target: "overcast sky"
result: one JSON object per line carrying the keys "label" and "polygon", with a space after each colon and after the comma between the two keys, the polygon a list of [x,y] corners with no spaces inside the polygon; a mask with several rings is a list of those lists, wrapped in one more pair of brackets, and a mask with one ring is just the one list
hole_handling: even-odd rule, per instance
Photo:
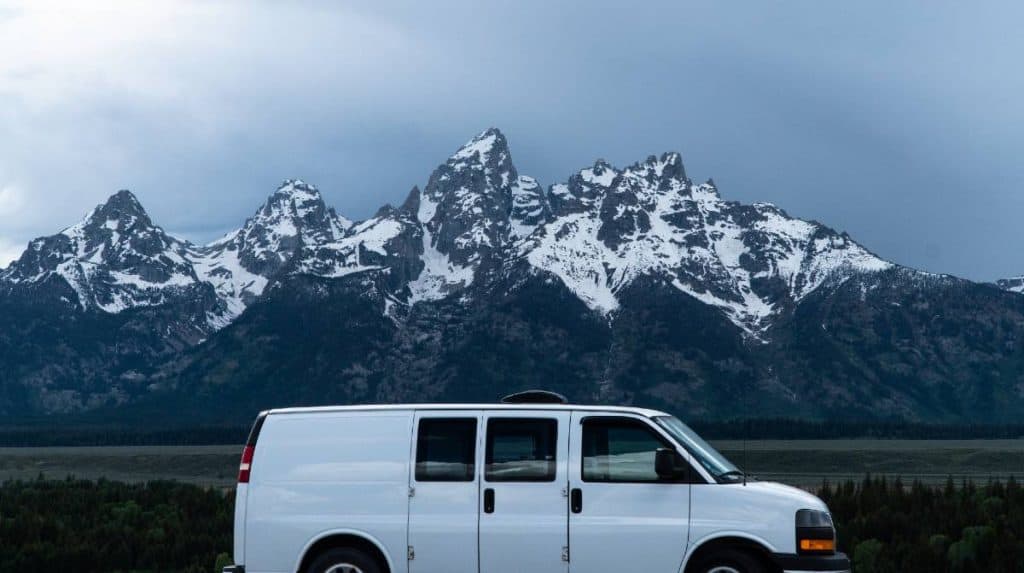
{"label": "overcast sky", "polygon": [[726,199],[769,202],[849,233],[880,256],[913,267],[983,280],[1024,273],[1024,242],[1019,235],[1024,214],[1024,82],[1021,2],[680,2],[386,2],[76,2],[0,1],[0,267],[18,255],[30,238],[59,231],[119,188],[133,189],[157,223],[177,235],[204,242],[240,224],[284,178],[300,177],[319,185],[327,201],[351,219],[368,217],[384,202],[396,203],[467,139],[491,125],[506,132],[517,168],[548,186],[600,157],[620,166],[669,149],[681,152],[691,178],[714,178]]}

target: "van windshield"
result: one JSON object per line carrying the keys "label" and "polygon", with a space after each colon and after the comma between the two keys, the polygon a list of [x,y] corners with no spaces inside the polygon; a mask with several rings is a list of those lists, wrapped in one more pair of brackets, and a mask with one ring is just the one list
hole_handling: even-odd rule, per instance
{"label": "van windshield", "polygon": [[733,464],[684,423],[677,418],[670,416],[658,416],[653,419],[681,445],[713,476],[720,481],[737,481],[743,477],[743,473]]}

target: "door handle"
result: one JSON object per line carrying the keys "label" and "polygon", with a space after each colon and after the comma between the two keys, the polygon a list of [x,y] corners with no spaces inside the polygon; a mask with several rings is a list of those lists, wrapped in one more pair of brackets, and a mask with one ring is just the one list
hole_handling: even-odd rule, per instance
{"label": "door handle", "polygon": [[570,503],[570,507],[572,512],[577,514],[582,512],[583,507],[583,503],[582,490],[579,488],[575,488],[571,490]]}
{"label": "door handle", "polygon": [[484,512],[489,514],[494,512],[495,502],[495,494],[494,489],[488,488],[484,490]]}

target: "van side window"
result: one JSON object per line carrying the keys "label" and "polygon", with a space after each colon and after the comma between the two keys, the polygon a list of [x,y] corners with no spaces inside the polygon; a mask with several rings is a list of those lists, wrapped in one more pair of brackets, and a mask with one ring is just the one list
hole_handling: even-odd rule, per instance
{"label": "van side window", "polygon": [[416,452],[415,480],[422,482],[470,482],[474,480],[475,472],[475,454],[477,423],[477,418],[420,418]]}
{"label": "van side window", "polygon": [[655,460],[657,449],[671,447],[658,435],[641,422],[627,418],[597,418],[584,419],[582,437],[582,480],[588,482],[651,483],[662,481],[655,471]]}
{"label": "van side window", "polygon": [[551,419],[506,418],[501,419],[488,419],[485,476],[489,482],[544,482],[555,481],[556,475],[557,420]]}

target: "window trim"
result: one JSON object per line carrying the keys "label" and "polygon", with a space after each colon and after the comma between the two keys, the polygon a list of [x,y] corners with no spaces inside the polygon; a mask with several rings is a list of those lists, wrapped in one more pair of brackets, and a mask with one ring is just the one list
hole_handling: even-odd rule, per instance
{"label": "window trim", "polygon": [[[431,416],[429,417],[420,417],[417,421],[415,431],[415,450],[412,461],[413,471],[413,481],[417,483],[440,483],[463,484],[476,482],[478,473],[479,419],[477,416]],[[419,474],[420,439],[424,422],[430,423],[439,422],[464,422],[472,426],[473,435],[472,442],[472,449],[469,456],[471,468],[468,479],[457,479],[421,478]]]}
{"label": "window trim", "polygon": [[[579,472],[579,477],[582,483],[605,484],[671,485],[690,485],[707,484],[706,480],[694,467],[687,455],[679,454],[679,449],[671,440],[667,438],[654,426],[643,419],[628,416],[610,415],[592,415],[580,417]],[[601,422],[624,423],[642,427],[650,433],[661,443],[664,448],[674,451],[682,457],[688,468],[688,477],[672,479],[659,479],[654,481],[638,480],[602,480],[586,479],[584,472],[584,460],[585,456],[583,450],[584,443],[583,434],[586,422]]]}
{"label": "window trim", "polygon": [[[505,484],[510,483],[552,483],[558,481],[559,418],[555,417],[533,416],[489,416],[484,427],[484,441],[482,471],[482,478],[484,482]],[[519,422],[527,421],[534,422],[545,422],[554,427],[553,433],[552,452],[555,458],[550,462],[552,470],[549,475],[529,478],[493,479],[488,476],[489,467],[493,454],[493,445],[491,427],[492,421],[506,422],[510,421]]]}

